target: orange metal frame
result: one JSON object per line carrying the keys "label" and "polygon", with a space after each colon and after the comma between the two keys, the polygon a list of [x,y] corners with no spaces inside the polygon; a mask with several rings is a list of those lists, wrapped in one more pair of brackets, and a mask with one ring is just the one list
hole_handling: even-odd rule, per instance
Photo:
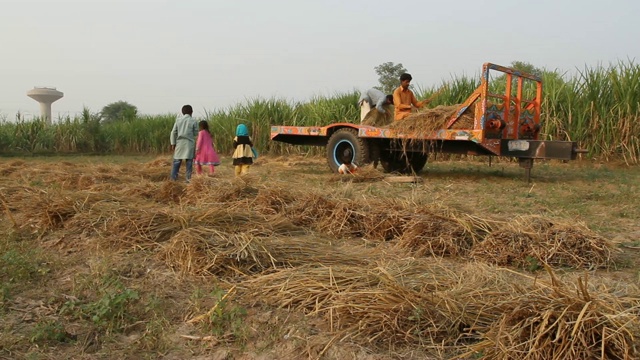
{"label": "orange metal frame", "polygon": [[[455,115],[446,123],[445,129],[450,129],[461,117],[464,112],[475,103],[474,120],[474,130],[482,132],[480,144],[492,152],[498,154],[500,153],[500,139],[520,139],[522,134],[521,128],[529,129],[529,135],[527,139],[537,140],[541,113],[542,89],[542,81],[539,77],[509,68],[490,63],[484,63],[482,70],[481,84],[458,108]],[[490,77],[491,71],[497,71],[505,74],[506,85],[504,94],[493,94],[489,92]],[[536,94],[534,99],[523,99],[523,85],[525,80],[534,81],[536,88]],[[487,137],[488,122],[492,120],[496,120],[504,126],[499,136]],[[491,105],[489,100],[493,98],[502,101],[502,106]],[[517,83],[514,95],[512,85],[514,78]]]}

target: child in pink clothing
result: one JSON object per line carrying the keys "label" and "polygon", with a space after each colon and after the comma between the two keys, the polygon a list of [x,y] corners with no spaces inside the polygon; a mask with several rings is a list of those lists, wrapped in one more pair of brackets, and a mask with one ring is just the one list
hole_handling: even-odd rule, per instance
{"label": "child in pink clothing", "polygon": [[210,133],[207,121],[199,121],[199,131],[196,143],[196,154],[195,159],[196,169],[196,173],[200,175],[203,173],[202,169],[202,165],[209,165],[210,175],[213,175],[215,171],[215,166],[220,165],[220,160],[218,155],[215,150],[212,137]]}

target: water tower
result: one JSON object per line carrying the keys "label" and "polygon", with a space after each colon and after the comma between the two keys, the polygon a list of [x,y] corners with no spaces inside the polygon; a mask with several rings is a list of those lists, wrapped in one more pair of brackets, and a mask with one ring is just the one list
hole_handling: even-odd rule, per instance
{"label": "water tower", "polygon": [[50,124],[52,120],[51,115],[51,104],[56,101],[63,97],[63,93],[55,89],[57,88],[43,87],[34,87],[34,89],[28,91],[27,95],[40,103],[41,118],[46,120]]}

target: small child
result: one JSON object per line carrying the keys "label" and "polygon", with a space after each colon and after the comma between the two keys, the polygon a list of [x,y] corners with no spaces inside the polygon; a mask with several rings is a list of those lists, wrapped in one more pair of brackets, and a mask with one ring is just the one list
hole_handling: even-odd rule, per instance
{"label": "small child", "polygon": [[345,160],[342,165],[338,168],[338,173],[341,174],[352,174],[352,175],[356,172],[358,168],[356,164],[351,163],[351,160]]}
{"label": "small child", "polygon": [[196,172],[199,176],[203,174],[202,167],[204,165],[209,165],[209,175],[213,175],[215,171],[215,166],[220,165],[220,160],[218,154],[216,153],[212,137],[210,133],[207,121],[199,121],[199,131],[196,146],[196,157],[195,155]]}
{"label": "small child", "polygon": [[238,176],[248,173],[250,167],[253,163],[253,157],[254,155],[252,149],[253,144],[247,128],[245,124],[239,124],[236,129],[236,135],[233,140],[234,152],[232,156],[235,169],[235,175]]}

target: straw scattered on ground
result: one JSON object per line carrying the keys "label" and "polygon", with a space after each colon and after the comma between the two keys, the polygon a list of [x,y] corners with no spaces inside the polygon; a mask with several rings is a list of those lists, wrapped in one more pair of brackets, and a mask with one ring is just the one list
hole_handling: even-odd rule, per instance
{"label": "straw scattered on ground", "polygon": [[[332,192],[292,188],[287,184],[272,184],[251,176],[243,179],[196,177],[189,183],[152,180],[157,166],[142,166],[132,173],[119,166],[63,165],[69,172],[60,171],[58,166],[46,166],[33,170],[48,174],[38,183],[24,177],[24,164],[17,162],[3,165],[9,180],[0,186],[4,215],[16,229],[44,238],[62,232],[56,244],[82,246],[82,241],[109,251],[149,251],[177,273],[215,277],[238,286],[238,299],[301,312],[324,323],[323,331],[335,338],[392,350],[399,347],[445,346],[456,352],[496,359],[514,359],[526,354],[532,359],[636,358],[640,323],[640,291],[633,285],[622,286],[612,281],[593,282],[581,274],[558,277],[552,267],[591,269],[610,266],[615,245],[581,224],[536,216],[524,216],[508,222],[456,211],[442,205],[405,200],[349,196],[349,184],[335,184]],[[547,269],[547,273],[530,275],[499,266],[529,267],[533,264]]]}
{"label": "straw scattered on ground", "polygon": [[475,258],[501,265],[523,267],[540,266],[544,264],[561,267],[567,266],[577,268],[594,268],[607,267],[612,264],[612,253],[616,247],[610,241],[588,229],[584,224],[550,219],[537,216],[520,216],[489,233],[484,239],[473,248],[470,255]]}

